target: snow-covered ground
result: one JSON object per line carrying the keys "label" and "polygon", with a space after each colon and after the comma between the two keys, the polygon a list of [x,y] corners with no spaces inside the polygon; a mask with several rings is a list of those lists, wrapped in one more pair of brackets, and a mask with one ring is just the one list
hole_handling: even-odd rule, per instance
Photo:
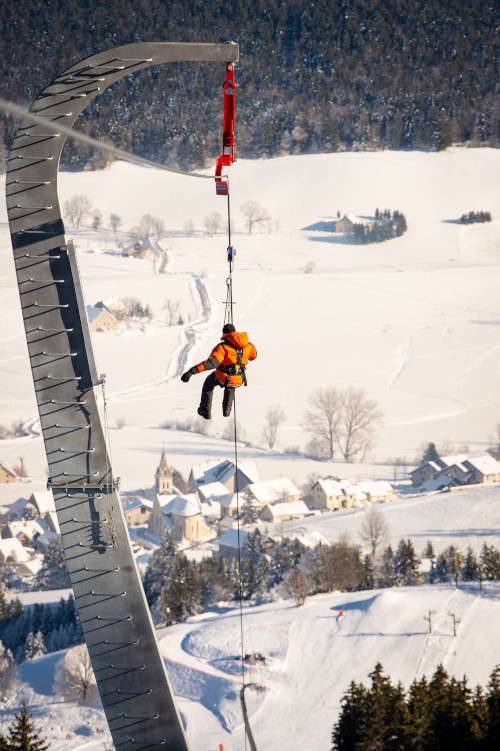
{"label": "snow-covered ground", "polygon": [[[246,441],[238,457],[256,459],[262,480],[285,475],[301,484],[310,472],[367,478],[392,476],[388,457],[404,457],[411,463],[423,442],[449,440],[478,454],[486,449],[500,421],[498,390],[500,301],[500,151],[452,149],[442,153],[350,153],[240,162],[231,167],[233,242],[237,249],[234,279],[235,321],[257,345],[259,357],[248,369],[249,387],[237,393],[237,417]],[[166,228],[167,273],[158,274],[151,260],[124,259],[115,254],[120,238],[108,230],[67,230],[76,243],[87,304],[109,296],[136,297],[153,309],[152,323],[93,337],[98,371],[105,372],[113,466],[125,492],[150,487],[163,445],[172,465],[187,475],[192,465],[206,459],[231,457],[232,444],[222,437],[226,423],[217,411],[206,435],[165,429],[162,425],[194,418],[202,378],[183,384],[177,377],[184,367],[205,358],[220,335],[226,289],[226,235],[204,236],[202,219],[214,211],[226,216],[226,204],[210,182],[119,163],[104,172],[59,175],[61,203],[74,194],[88,194],[107,224],[110,213],[122,215],[124,229],[137,225],[144,213],[163,218]],[[351,679],[364,680],[378,659],[390,675],[408,685],[415,676],[430,674],[441,661],[454,673],[484,684],[499,657],[497,588],[459,590],[439,586],[312,598],[299,610],[288,601],[249,610],[245,617],[245,649],[266,654],[266,669],[255,679],[267,689],[249,700],[257,745],[268,749],[309,747],[327,749],[340,698]],[[239,653],[237,612],[208,615],[162,632],[162,643],[193,751],[236,750],[244,746],[234,656]],[[0,442],[0,458],[13,465],[23,456],[32,481],[0,489],[1,505],[45,486],[46,468],[26,350],[4,205],[0,206],[0,424],[23,419],[32,432],[28,437]],[[370,466],[304,459],[285,449],[305,446],[308,438],[301,424],[308,395],[319,387],[362,387],[385,414]],[[382,506],[395,543],[403,536],[433,540],[438,550],[452,543],[478,547],[499,537],[498,488],[398,501]],[[24,689],[2,715],[7,725],[17,702],[25,698],[55,749],[104,749],[105,722],[99,709],[70,709],[52,695],[51,675],[59,656],[49,655],[23,665]],[[402,238],[378,245],[352,246],[333,235],[304,229],[343,212],[371,215],[377,207],[402,210],[410,228]],[[300,522],[334,540],[346,530],[356,542],[364,511],[354,510]],[[246,236],[240,207],[247,200],[257,200],[272,216],[272,232]],[[288,417],[271,452],[261,438],[265,412],[273,404],[282,404]],[[171,327],[164,325],[164,299],[179,299],[184,325]],[[469,210],[491,210],[493,223],[461,227],[457,218]],[[423,615],[436,609],[436,631],[429,637]],[[452,639],[449,611],[462,619],[457,639]],[[191,219],[197,231],[193,237],[184,237],[183,226]],[[335,614],[341,607],[347,616],[338,624]]]}
{"label": "snow-covered ground", "polygon": [[[256,746],[271,751],[305,748],[329,750],[331,729],[338,716],[341,698],[352,679],[369,684],[368,674],[379,660],[394,682],[400,680],[407,688],[415,678],[432,675],[439,664],[458,678],[468,677],[470,686],[485,685],[494,666],[499,662],[500,646],[498,584],[486,584],[481,593],[477,584],[456,589],[448,584],[342,594],[316,595],[298,609],[289,600],[250,608],[243,613],[244,652],[262,654],[266,661],[247,666],[246,681],[262,687],[259,692],[251,688],[245,690]],[[244,740],[239,695],[241,684],[241,664],[236,658],[241,654],[239,610],[207,614],[159,632],[160,643],[186,729],[191,751],[216,751],[222,742],[225,751],[242,751]],[[53,674],[62,652],[30,660],[21,666],[22,690],[2,711],[2,726],[10,724],[21,699],[28,703],[37,725],[50,741],[52,751],[103,751],[108,736],[103,711],[95,707],[83,707],[64,703],[53,695]],[[432,611],[432,634],[428,634],[428,611]],[[458,624],[457,638],[453,638],[453,613]]]}

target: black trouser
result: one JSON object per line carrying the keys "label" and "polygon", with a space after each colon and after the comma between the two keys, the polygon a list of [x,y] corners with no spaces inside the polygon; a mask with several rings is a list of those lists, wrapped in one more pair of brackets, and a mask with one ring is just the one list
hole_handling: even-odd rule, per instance
{"label": "black trouser", "polygon": [[[216,387],[222,385],[218,380],[214,371],[205,379],[202,388],[200,404],[200,408],[207,416],[211,415],[212,402],[213,398],[213,392]],[[223,416],[230,416],[235,394],[235,387],[224,387],[223,406]]]}

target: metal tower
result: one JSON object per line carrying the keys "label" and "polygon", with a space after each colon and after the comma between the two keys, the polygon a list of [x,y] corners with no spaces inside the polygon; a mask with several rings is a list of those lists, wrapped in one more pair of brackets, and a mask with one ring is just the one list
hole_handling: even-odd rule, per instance
{"label": "metal tower", "polygon": [[44,121],[71,127],[85,106],[112,83],[145,67],[171,62],[188,61],[235,62],[238,58],[238,44],[158,43],[126,45],[89,57],[67,69],[45,88],[29,109],[40,118],[36,123],[26,117],[21,123],[11,149],[6,179],[7,205],[18,282],[30,360],[53,494],[69,571],[84,634],[116,751],[187,751],[188,745],[175,703],[135,563],[100,420],[93,387],[98,385],[76,260],[71,244],[66,242],[57,193],[57,173],[59,160],[66,136],[44,126]]}

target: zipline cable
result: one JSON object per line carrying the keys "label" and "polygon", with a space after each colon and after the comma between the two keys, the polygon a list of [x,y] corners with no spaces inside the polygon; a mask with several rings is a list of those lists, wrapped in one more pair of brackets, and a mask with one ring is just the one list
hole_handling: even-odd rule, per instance
{"label": "zipline cable", "polygon": [[[66,136],[95,148],[115,155],[123,160],[159,169],[181,175],[211,180],[215,180],[214,175],[207,175],[196,172],[191,172],[170,167],[126,151],[112,145],[100,141],[92,137],[75,130],[64,125],[59,121],[54,121],[50,120],[45,116],[41,116],[12,103],[0,97],[0,110],[7,114],[17,116],[36,125],[41,125],[59,135],[63,134]],[[12,160],[17,156],[11,156]]]}

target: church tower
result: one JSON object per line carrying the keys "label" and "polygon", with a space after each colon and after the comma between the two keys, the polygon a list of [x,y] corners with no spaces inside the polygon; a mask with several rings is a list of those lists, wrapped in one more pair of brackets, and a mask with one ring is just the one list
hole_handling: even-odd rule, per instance
{"label": "church tower", "polygon": [[156,494],[165,494],[173,493],[173,474],[169,467],[165,450],[163,447],[160,463],[156,471]]}

